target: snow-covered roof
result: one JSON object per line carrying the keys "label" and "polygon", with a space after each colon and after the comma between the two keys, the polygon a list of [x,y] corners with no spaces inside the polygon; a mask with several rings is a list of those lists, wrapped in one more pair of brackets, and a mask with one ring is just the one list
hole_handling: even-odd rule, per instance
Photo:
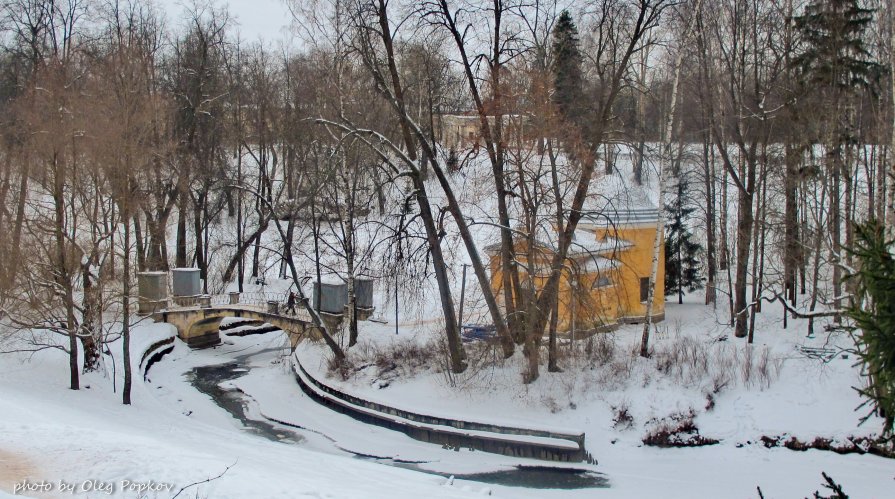
{"label": "snow-covered roof", "polygon": [[633,182],[627,176],[616,174],[599,176],[591,185],[590,193],[584,204],[582,222],[599,226],[615,226],[649,224],[655,224],[658,220],[659,213],[655,205],[650,198],[650,194],[646,188]]}
{"label": "snow-covered roof", "polygon": [[618,268],[618,262],[612,259],[599,256],[590,256],[579,262],[577,270],[581,272],[590,274],[592,273],[605,272],[610,270],[614,270]]}
{"label": "snow-covered roof", "polygon": [[[632,242],[610,237],[598,239],[594,233],[585,229],[579,229],[573,232],[573,239],[568,252],[568,257],[575,257],[583,255],[589,255],[604,254],[633,247]],[[559,236],[552,227],[548,230],[540,230],[534,240],[535,245],[540,248],[551,251],[557,251]],[[488,252],[496,252],[500,250],[500,242],[485,246],[484,250]],[[522,241],[524,236],[518,234],[515,238],[517,244]]]}
{"label": "snow-covered roof", "polygon": [[[634,245],[628,241],[611,237],[607,237],[599,240],[593,232],[583,229],[579,229],[573,232],[573,240],[569,252],[569,256],[574,256],[584,254],[592,254],[605,253],[629,248]],[[552,243],[550,249],[556,249],[556,244]],[[554,236],[553,241],[558,241],[558,237]]]}

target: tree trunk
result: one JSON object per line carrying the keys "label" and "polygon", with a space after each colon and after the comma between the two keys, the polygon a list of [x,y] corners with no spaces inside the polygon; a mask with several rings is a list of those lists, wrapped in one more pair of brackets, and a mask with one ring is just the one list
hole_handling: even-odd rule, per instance
{"label": "tree trunk", "polygon": [[142,272],[147,270],[146,264],[145,249],[143,238],[143,232],[139,212],[136,210],[132,218],[134,226],[134,238],[136,246],[137,266],[138,271]]}
{"label": "tree trunk", "polygon": [[[824,233],[823,225],[820,216],[818,218],[818,225],[815,229],[814,246],[814,256],[811,293],[809,312],[814,312],[817,304],[819,290],[818,288],[820,276],[820,266],[821,252]],[[817,205],[817,210],[822,212],[827,190],[825,186],[822,189],[820,200]],[[809,338],[814,336],[814,320],[811,316],[808,323],[808,334]]]}
{"label": "tree trunk", "polygon": [[[644,321],[640,349],[640,357],[649,357],[649,338],[652,321],[653,303],[656,298],[655,291],[659,261],[663,245],[664,221],[664,195],[667,172],[667,167],[675,161],[672,155],[672,144],[677,106],[681,68],[684,50],[679,47],[674,62],[670,104],[663,134],[663,144],[657,173],[658,179],[657,219],[653,247],[652,259]],[[686,44],[695,16],[691,16],[681,36],[681,46]],[[702,0],[697,0],[695,10],[699,11]],[[664,301],[664,296],[660,297]]]}
{"label": "tree trunk", "polygon": [[767,159],[766,144],[763,148],[760,177],[760,194],[756,210],[758,214],[758,221],[754,224],[752,266],[753,270],[751,299],[752,305],[750,314],[747,343],[752,344],[754,339],[755,315],[761,311],[761,298],[763,282],[764,248],[764,241],[766,230],[766,223],[767,209],[766,205],[767,197]]}
{"label": "tree trunk", "polygon": [[66,216],[65,197],[65,182],[66,173],[62,165],[58,153],[54,152],[52,158],[51,171],[53,175],[53,189],[55,252],[54,272],[56,284],[62,290],[63,303],[66,313],[66,328],[69,339],[69,351],[70,389],[79,390],[78,339],[78,329],[74,312],[74,300],[70,273],[67,267],[65,239]]}
{"label": "tree trunk", "polygon": [[748,334],[748,312],[747,293],[749,258],[754,220],[753,206],[754,202],[754,189],[755,167],[754,158],[750,158],[745,161],[746,176],[750,178],[745,190],[738,190],[738,227],[736,237],[736,258],[735,267],[736,279],[734,288],[735,336],[739,338],[745,338]]}
{"label": "tree trunk", "polygon": [[229,283],[232,278],[234,272],[241,263],[244,258],[245,252],[262,236],[269,226],[269,218],[265,218],[264,220],[250,236],[242,241],[240,245],[236,248],[236,251],[229,261],[227,266],[223,275],[223,279],[225,283]]}
{"label": "tree trunk", "polygon": [[122,396],[122,403],[126,405],[131,405],[132,374],[130,352],[130,305],[131,283],[131,268],[130,247],[131,231],[128,217],[123,212],[124,230],[123,261],[122,320],[122,338],[124,377],[124,382]]}
{"label": "tree trunk", "polygon": [[187,215],[187,202],[188,194],[182,191],[179,193],[178,210],[178,219],[176,231],[176,245],[175,266],[179,268],[184,268],[188,266],[187,261],[186,223]]}
{"label": "tree trunk", "polygon": [[100,299],[102,293],[98,283],[99,275],[94,273],[97,258],[96,254],[83,256],[81,269],[83,294],[82,303],[83,310],[82,315],[80,339],[84,353],[84,372],[90,372],[96,370],[99,366],[99,349],[97,343],[97,328],[100,324],[102,315]]}
{"label": "tree trunk", "polygon": [[[236,240],[237,248],[236,258],[238,267],[238,290],[241,294],[244,290],[244,256],[247,248],[243,246],[244,231],[243,224],[243,190],[237,189],[237,241]],[[237,141],[236,153],[237,155],[237,177],[236,181],[237,185],[242,185],[243,180],[242,175],[242,160],[241,141]],[[224,281],[225,285],[232,279],[232,270],[231,270],[225,274]],[[237,108],[237,122],[239,117]]]}
{"label": "tree trunk", "polygon": [[[854,264],[851,252],[847,250],[854,247],[854,203],[856,196],[854,196],[854,181],[853,174],[858,171],[854,164],[854,160],[853,147],[849,144],[845,144],[845,160],[843,164],[844,209],[845,243],[841,257],[844,256],[846,265],[849,269],[854,268]],[[854,293],[856,281],[852,279],[845,283],[846,290],[850,293]]]}
{"label": "tree trunk", "polygon": [[348,315],[349,337],[349,348],[353,346],[357,343],[358,336],[357,307],[355,283],[355,252],[354,215],[354,200],[356,193],[353,189],[346,189],[351,197],[351,199],[346,201],[348,205],[348,209],[345,218],[345,243],[348,296]]}
{"label": "tree trunk", "polygon": [[[840,146],[836,143],[827,154],[828,162],[832,163],[830,194],[830,212],[829,227],[831,238],[832,274],[832,281],[834,297],[833,301],[835,309],[841,309],[842,279],[841,255],[842,249],[841,244],[841,231],[842,221],[840,208],[841,204],[841,156]],[[838,322],[839,317],[833,318]]]}
{"label": "tree trunk", "polygon": [[784,267],[784,295],[795,307],[797,295],[797,287],[796,278],[801,255],[801,245],[799,241],[798,191],[799,177],[799,167],[801,163],[801,149],[790,142],[786,144],[784,161],[785,161],[784,195],[785,199],[785,244]]}
{"label": "tree trunk", "polygon": [[710,156],[710,151],[712,151],[711,140],[708,136],[712,131],[706,130],[703,141],[703,155],[706,202],[705,220],[706,226],[706,261],[707,281],[706,285],[705,304],[716,304],[716,299],[717,263],[715,233],[716,229],[715,208],[716,203],[715,194],[715,172],[713,160]]}
{"label": "tree trunk", "polygon": [[[721,184],[722,189],[721,196],[720,229],[721,252],[719,269],[723,271],[729,270],[729,257],[730,257],[728,225],[728,178],[729,173],[725,169],[725,173]],[[730,285],[730,279],[728,279],[728,285]],[[726,144],[721,145],[726,147]]]}
{"label": "tree trunk", "polygon": [[205,209],[207,202],[207,191],[203,191],[196,199],[194,203],[193,224],[195,246],[193,260],[200,271],[200,278],[203,282],[203,292],[207,294],[207,266],[205,260],[205,246],[204,242],[203,225]]}
{"label": "tree trunk", "polygon": [[[10,261],[14,262],[19,261],[21,247],[21,238],[24,221],[26,202],[28,195],[29,159],[26,155],[23,161],[17,201],[16,212],[11,243]],[[12,286],[15,281],[18,268],[18,265],[9,265],[6,279],[7,285]]]}
{"label": "tree trunk", "polygon": [[548,372],[562,372],[558,365],[557,356],[557,336],[558,314],[558,295],[551,308],[551,314],[549,326],[548,341]]}
{"label": "tree trunk", "polygon": [[426,234],[439,291],[445,325],[452,373],[463,373],[467,367],[466,358],[459,332],[445,263],[434,218],[432,214],[427,195],[425,185],[418,173],[413,178],[416,190],[416,194],[421,216],[426,230]]}
{"label": "tree trunk", "polygon": [[287,261],[293,259],[292,251],[295,227],[295,216],[290,216],[287,223],[286,240],[284,243],[283,252],[279,273],[279,278],[285,279],[287,275]]}
{"label": "tree trunk", "polygon": [[895,238],[895,9],[890,4],[889,9],[891,37],[890,42],[890,71],[892,115],[891,131],[892,135],[889,150],[890,155],[889,170],[888,208],[887,225],[887,235],[890,239]]}

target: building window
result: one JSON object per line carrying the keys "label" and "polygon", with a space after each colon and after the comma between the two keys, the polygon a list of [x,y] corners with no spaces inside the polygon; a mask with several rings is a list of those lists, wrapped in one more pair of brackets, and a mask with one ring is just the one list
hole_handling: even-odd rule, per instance
{"label": "building window", "polygon": [[646,278],[640,278],[640,302],[646,302],[649,297],[649,292],[650,280],[647,276]]}

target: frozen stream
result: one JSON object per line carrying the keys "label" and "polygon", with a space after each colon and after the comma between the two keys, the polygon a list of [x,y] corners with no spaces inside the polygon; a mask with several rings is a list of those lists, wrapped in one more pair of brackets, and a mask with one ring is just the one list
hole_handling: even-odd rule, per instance
{"label": "frozen stream", "polygon": [[[245,375],[252,369],[247,359],[251,357],[268,351],[262,350],[236,357],[234,361],[221,364],[195,367],[188,374],[188,379],[196,389],[212,398],[217,405],[242,422],[246,431],[270,440],[287,444],[300,444],[310,438],[321,440],[318,435],[310,435],[301,430],[249,416],[249,404],[254,403],[250,398],[239,390],[226,388],[221,385]],[[603,475],[589,471],[564,468],[556,468],[546,465],[518,467],[514,469],[472,474],[453,474],[454,479],[509,486],[548,489],[567,489],[600,488],[608,487],[608,479]],[[355,456],[359,459],[368,459],[386,465],[394,466],[442,476],[446,478],[452,475],[422,468],[415,464],[360,456]],[[347,452],[333,446],[333,453],[343,454]]]}

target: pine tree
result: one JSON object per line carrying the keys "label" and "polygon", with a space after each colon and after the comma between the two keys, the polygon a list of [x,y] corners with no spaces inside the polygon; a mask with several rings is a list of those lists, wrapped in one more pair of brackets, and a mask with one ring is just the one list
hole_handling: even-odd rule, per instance
{"label": "pine tree", "polygon": [[850,252],[859,259],[859,270],[848,277],[856,282],[857,293],[852,304],[847,310],[847,315],[853,319],[859,332],[855,336],[858,355],[862,361],[869,385],[859,391],[871,404],[875,413],[884,419],[884,433],[892,437],[895,418],[895,241],[886,241],[884,224],[875,220],[857,226],[856,246]]}
{"label": "pine tree", "polygon": [[553,57],[552,70],[554,82],[554,100],[557,105],[562,116],[570,122],[579,124],[584,114],[582,59],[579,47],[578,31],[571,15],[567,10],[563,10],[552,32],[553,40]]}
{"label": "pine tree", "polygon": [[678,294],[678,303],[682,303],[683,294],[685,290],[691,292],[702,288],[701,263],[697,257],[703,247],[694,240],[694,235],[688,230],[687,221],[694,210],[684,172],[680,171],[676,179],[676,195],[665,205],[665,209],[669,216],[666,224],[665,255],[665,291],[666,295]]}
{"label": "pine tree", "polygon": [[800,71],[806,86],[820,89],[849,90],[859,87],[869,86],[879,66],[871,60],[871,55],[865,46],[864,33],[873,21],[873,10],[862,7],[860,0],[816,0],[806,6],[803,16],[794,17],[795,26],[802,36],[805,48],[803,52],[793,59],[793,63]]}

